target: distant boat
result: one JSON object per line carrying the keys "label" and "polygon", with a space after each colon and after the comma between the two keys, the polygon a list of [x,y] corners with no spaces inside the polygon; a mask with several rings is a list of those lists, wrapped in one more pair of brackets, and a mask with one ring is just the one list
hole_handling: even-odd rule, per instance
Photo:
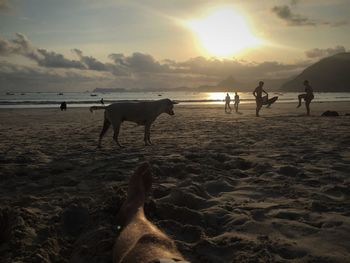
{"label": "distant boat", "polygon": [[90,94],[90,96],[97,96],[97,94]]}
{"label": "distant boat", "polygon": [[61,93],[56,94],[59,95],[63,95],[63,93],[59,92]]}
{"label": "distant boat", "polygon": [[6,95],[14,95],[14,93],[8,92],[6,92]]}
{"label": "distant boat", "polygon": [[158,96],[162,96],[162,94],[158,94]]}
{"label": "distant boat", "polygon": [[25,93],[21,93],[21,95],[25,95]]}

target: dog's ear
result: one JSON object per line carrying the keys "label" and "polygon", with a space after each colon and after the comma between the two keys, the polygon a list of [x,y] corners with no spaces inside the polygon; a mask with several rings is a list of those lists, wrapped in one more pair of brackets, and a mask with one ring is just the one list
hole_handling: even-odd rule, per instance
{"label": "dog's ear", "polygon": [[179,104],[179,103],[175,101],[171,101],[172,104]]}

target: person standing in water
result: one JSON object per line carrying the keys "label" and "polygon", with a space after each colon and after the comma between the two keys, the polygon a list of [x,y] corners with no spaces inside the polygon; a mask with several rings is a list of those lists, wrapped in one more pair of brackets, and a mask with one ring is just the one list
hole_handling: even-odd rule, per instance
{"label": "person standing in water", "polygon": [[101,99],[100,102],[103,106],[104,105],[104,101],[102,97]]}
{"label": "person standing in water", "polygon": [[265,93],[268,97],[268,93],[263,89],[264,82],[262,81],[260,81],[259,84],[259,86],[254,89],[253,94],[256,100],[256,116],[259,117],[259,112],[263,104],[263,100],[262,93]]}
{"label": "person standing in water", "polygon": [[237,114],[238,110],[238,106],[240,102],[240,98],[237,92],[235,92],[235,94],[234,101],[235,99],[234,105],[235,111]]}
{"label": "person standing in water", "polygon": [[304,84],[305,88],[305,93],[298,95],[298,99],[299,103],[298,103],[297,107],[298,109],[301,105],[302,101],[303,98],[305,100],[305,104],[308,117],[310,114],[310,104],[311,102],[314,98],[313,90],[311,86],[310,85],[308,80],[305,80],[303,84]]}
{"label": "person standing in water", "polygon": [[65,101],[61,103],[60,106],[61,111],[66,111],[67,109],[67,104]]}
{"label": "person standing in water", "polygon": [[[225,103],[225,112],[227,113],[232,111],[231,106],[230,108],[230,103],[231,99],[228,93],[226,94]],[[229,112],[228,110],[229,108]]]}

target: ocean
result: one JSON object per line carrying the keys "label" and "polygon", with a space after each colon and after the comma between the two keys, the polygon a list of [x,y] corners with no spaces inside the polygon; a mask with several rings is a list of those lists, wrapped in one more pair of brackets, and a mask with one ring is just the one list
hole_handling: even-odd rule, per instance
{"label": "ocean", "polygon": [[[106,105],[114,102],[131,101],[149,101],[167,98],[178,102],[182,104],[221,104],[225,98],[226,92],[173,92],[167,91],[165,92],[125,92],[103,93],[77,92],[65,92],[61,93],[45,92],[10,93],[4,93],[0,94],[0,108],[52,108],[59,107],[60,103],[64,101],[67,103],[68,107],[89,107],[95,105],[101,105],[100,101],[102,97]],[[315,93],[315,97],[314,101],[321,102],[325,102],[350,101],[350,93]],[[278,97],[277,103],[297,102],[297,95],[300,93],[292,92],[270,92],[269,97],[279,96]],[[255,103],[255,100],[251,92],[240,92],[239,94],[241,103]],[[233,102],[234,99],[234,93],[229,93]]]}

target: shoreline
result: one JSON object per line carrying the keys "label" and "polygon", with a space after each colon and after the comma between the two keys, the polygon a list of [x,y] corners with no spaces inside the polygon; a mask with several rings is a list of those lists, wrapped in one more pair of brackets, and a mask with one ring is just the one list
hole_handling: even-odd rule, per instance
{"label": "shoreline", "polygon": [[[169,98],[183,105],[209,105],[214,104],[221,105],[224,101],[225,93],[221,92],[213,92],[209,93],[203,92],[195,93],[173,92],[153,93],[155,92],[144,92],[141,97],[138,93],[126,93],[122,95],[118,94],[99,94],[93,99],[87,93],[73,93],[61,96],[54,96],[50,93],[39,95],[34,93],[27,96],[14,96],[10,98],[7,96],[0,96],[0,108],[54,108],[61,104],[64,100],[68,105],[70,107],[87,107],[101,105],[100,101],[102,97],[106,105],[111,103],[120,102],[152,101],[164,98]],[[320,102],[350,102],[350,93],[328,93],[316,92],[313,103]],[[277,104],[292,103],[297,102],[297,92],[282,93],[270,92],[270,97],[278,96],[279,98],[276,103]],[[242,92],[240,96],[241,105],[246,104],[254,104],[255,100],[251,93],[252,92]],[[231,102],[233,105],[233,96]]]}
{"label": "shoreline", "polygon": [[[315,109],[317,113],[322,113],[328,110],[337,111],[345,113],[350,113],[350,101],[316,101],[311,103],[311,113],[313,108]],[[266,108],[266,106],[263,106],[261,112],[275,112],[275,110],[282,110],[282,113],[286,113],[286,108],[290,109],[291,115],[293,112],[299,115],[304,111],[305,107],[303,102],[300,108],[293,107],[293,105],[297,105],[297,101],[293,102],[287,102],[279,103],[278,101],[269,108]],[[175,105],[174,108],[205,108],[220,109],[224,109],[225,102],[211,103],[180,103]],[[55,105],[51,107],[13,107],[15,108],[7,107],[0,107],[0,111],[18,111],[29,110],[33,111],[40,110],[49,110],[60,111],[59,105]],[[68,103],[67,111],[72,110],[85,110],[89,111],[89,108],[96,105],[101,106],[101,104],[96,103],[85,106],[70,106]],[[253,102],[247,103],[239,103],[239,111],[255,109],[255,102],[251,101]],[[234,103],[230,103],[232,110]],[[234,110],[231,114],[235,115]],[[107,102],[105,106],[108,106]],[[324,111],[321,110],[324,108]]]}
{"label": "shoreline", "polygon": [[[22,105],[16,104],[9,104],[5,105],[0,105],[0,110],[13,109],[52,109],[59,108],[60,104],[26,104]],[[225,102],[223,101],[217,101],[213,102],[179,102],[177,106],[190,106],[188,107],[194,106],[205,107],[218,106],[216,107],[224,106]],[[88,108],[92,106],[102,106],[97,102],[95,103],[81,105],[80,103],[67,103],[70,109],[81,109]],[[333,101],[313,101],[310,105],[321,104],[326,104],[328,103],[333,104],[337,104],[350,103],[350,98],[349,100]],[[297,100],[293,101],[277,101],[270,107],[275,107],[282,104],[297,104]],[[255,100],[250,100],[248,101],[241,101],[239,105],[255,105]],[[233,108],[234,101],[230,104]],[[105,106],[111,105],[107,102]]]}

